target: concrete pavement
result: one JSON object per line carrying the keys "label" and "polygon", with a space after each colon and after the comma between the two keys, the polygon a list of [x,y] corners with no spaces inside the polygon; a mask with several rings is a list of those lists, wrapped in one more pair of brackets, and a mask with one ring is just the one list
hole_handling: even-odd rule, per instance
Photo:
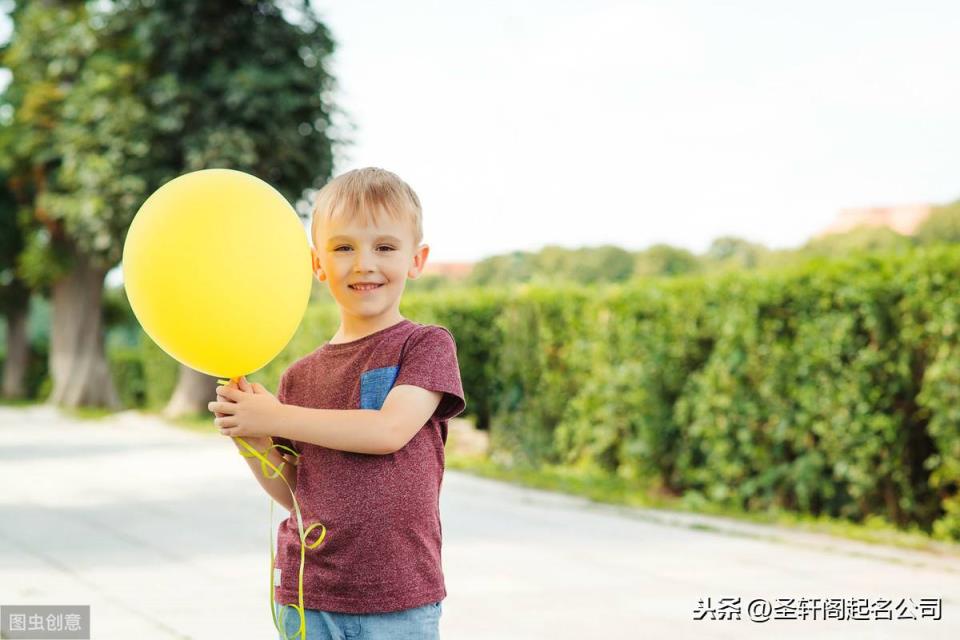
{"label": "concrete pavement", "polygon": [[[444,570],[449,594],[444,603],[441,632],[448,640],[615,638],[960,638],[960,557],[908,551],[708,517],[598,505],[582,499],[516,487],[447,470],[441,498]],[[48,407],[0,408],[0,604],[91,604],[93,638],[276,638],[269,611],[269,545],[285,512],[278,504],[269,522],[269,503],[231,442],[221,436],[192,433],[131,411],[98,421],[75,421]],[[941,598],[941,620],[788,620],[750,621],[745,607],[751,598],[890,598]],[[699,599],[741,597],[742,620],[693,620]]]}

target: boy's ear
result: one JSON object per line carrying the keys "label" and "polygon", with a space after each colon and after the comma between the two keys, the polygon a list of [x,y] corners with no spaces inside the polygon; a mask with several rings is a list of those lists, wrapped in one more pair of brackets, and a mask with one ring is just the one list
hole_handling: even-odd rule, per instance
{"label": "boy's ear", "polygon": [[429,245],[422,244],[413,255],[414,263],[412,267],[408,271],[408,278],[413,279],[417,279],[422,273],[429,254]]}
{"label": "boy's ear", "polygon": [[325,274],[322,269],[319,258],[315,250],[311,247],[311,257],[312,269],[314,273],[318,280],[322,282],[326,278]]}

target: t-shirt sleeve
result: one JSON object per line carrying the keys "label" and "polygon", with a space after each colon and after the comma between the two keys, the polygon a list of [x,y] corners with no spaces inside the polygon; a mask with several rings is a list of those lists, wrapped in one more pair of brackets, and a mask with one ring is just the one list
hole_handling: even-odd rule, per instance
{"label": "t-shirt sleeve", "polygon": [[444,394],[433,416],[436,420],[444,421],[461,414],[466,408],[457,355],[456,343],[452,335],[446,328],[435,325],[427,325],[411,337],[404,352],[396,380],[393,386],[412,385]]}
{"label": "t-shirt sleeve", "polygon": [[[285,371],[281,377],[278,387],[277,395],[276,396],[279,402],[283,404],[287,403],[287,372]],[[294,442],[288,439],[274,436],[272,438],[274,444],[282,445],[294,449],[299,453],[299,449]],[[278,452],[282,455],[288,455],[291,453],[287,449],[277,448]]]}

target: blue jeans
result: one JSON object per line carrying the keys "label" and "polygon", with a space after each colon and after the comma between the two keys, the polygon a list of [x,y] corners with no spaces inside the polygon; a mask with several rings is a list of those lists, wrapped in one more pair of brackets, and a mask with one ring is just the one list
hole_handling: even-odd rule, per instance
{"label": "blue jeans", "polygon": [[[439,622],[442,612],[442,601],[395,612],[371,614],[349,614],[309,609],[304,610],[306,625],[306,640],[439,640]],[[281,605],[274,603],[277,618],[288,639],[293,640],[299,638],[300,617],[295,608],[288,606],[281,610]],[[278,637],[283,640],[283,634]]]}

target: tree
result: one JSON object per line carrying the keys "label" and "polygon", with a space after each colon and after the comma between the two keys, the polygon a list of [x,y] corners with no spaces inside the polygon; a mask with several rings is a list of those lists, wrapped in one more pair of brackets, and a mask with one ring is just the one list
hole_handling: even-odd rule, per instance
{"label": "tree", "polygon": [[699,258],[689,250],[664,244],[656,244],[635,255],[634,276],[673,276],[694,273],[701,270],[701,264]]}
{"label": "tree", "polygon": [[810,240],[801,248],[801,252],[807,255],[813,255],[833,257],[840,257],[854,252],[871,251],[891,251],[910,248],[915,243],[912,239],[886,227],[860,226],[843,233],[831,234]]}
{"label": "tree", "polygon": [[709,266],[722,269],[733,268],[743,268],[752,269],[760,266],[765,256],[769,251],[763,244],[753,243],[742,238],[731,236],[724,236],[715,239],[707,250],[704,256],[705,263]]}
{"label": "tree", "polygon": [[264,178],[295,203],[306,189],[320,188],[333,168],[330,129],[332,79],[323,65],[334,46],[328,32],[309,12],[284,5],[299,22],[289,23],[277,3],[246,1],[227,2],[158,0],[150,3],[131,0],[111,3],[52,2],[20,4],[14,11],[15,37],[3,53],[2,62],[12,70],[14,79],[4,97],[13,110],[18,176],[33,192],[34,223],[22,259],[35,282],[50,281],[53,288],[53,323],[51,351],[52,402],[69,406],[84,404],[116,406],[118,402],[104,354],[101,303],[104,274],[120,261],[125,234],[139,205],[158,187],[184,172],[213,167],[235,168]]}
{"label": "tree", "polygon": [[589,284],[613,282],[624,282],[632,276],[634,271],[634,256],[627,250],[617,246],[609,245],[603,245],[596,247],[583,247],[571,252],[568,262],[568,269],[562,274],[567,280],[584,284]]}
{"label": "tree", "polygon": [[937,207],[930,214],[918,227],[915,234],[917,241],[922,244],[947,243],[953,243],[960,242],[960,200],[949,205]]}
{"label": "tree", "polygon": [[484,286],[529,281],[535,273],[534,254],[523,251],[515,251],[507,254],[492,256],[479,261],[473,268],[467,278],[467,285],[472,286]]}
{"label": "tree", "polygon": [[[26,391],[25,381],[29,357],[29,346],[27,330],[30,290],[17,273],[16,259],[23,250],[24,241],[17,219],[19,208],[13,193],[9,189],[5,175],[0,177],[0,310],[6,321],[6,354],[4,360],[2,398],[19,398],[24,396]],[[4,146],[0,141],[0,150]]]}
{"label": "tree", "polygon": [[555,245],[547,245],[536,253],[517,251],[507,254],[489,257],[477,263],[466,280],[466,284],[480,286],[495,284],[537,282],[541,283],[568,282],[587,284],[624,281],[630,278],[634,269],[634,256],[628,251],[617,246],[608,245],[570,249]]}
{"label": "tree", "polygon": [[[319,189],[330,177],[333,166],[333,141],[330,122],[336,108],[331,97],[334,81],[327,69],[335,44],[325,26],[312,15],[306,2],[293,23],[285,18],[278,3],[258,2],[163,1],[145,16],[139,16],[150,77],[156,79],[152,101],[178,122],[160,138],[160,146],[170,154],[169,162],[184,172],[217,166],[242,170],[264,178],[295,203],[306,189]],[[178,383],[164,414],[171,415],[204,411],[213,391],[211,378],[181,365]],[[197,31],[197,23],[207,27]]]}
{"label": "tree", "polygon": [[[14,75],[2,99],[14,115],[6,134],[12,186],[33,214],[25,230],[25,247],[19,261],[21,272],[31,286],[50,286],[54,315],[51,333],[50,367],[54,385],[50,401],[69,406],[84,404],[116,406],[118,402],[103,350],[100,309],[103,278],[111,263],[120,257],[110,232],[124,219],[125,207],[144,194],[144,184],[137,176],[136,145],[143,145],[142,130],[146,112],[138,106],[130,88],[136,68],[129,64],[125,40],[97,34],[86,6],[79,2],[20,3],[13,9],[14,35],[2,51],[2,62]],[[82,153],[92,139],[99,147],[92,162]]]}

